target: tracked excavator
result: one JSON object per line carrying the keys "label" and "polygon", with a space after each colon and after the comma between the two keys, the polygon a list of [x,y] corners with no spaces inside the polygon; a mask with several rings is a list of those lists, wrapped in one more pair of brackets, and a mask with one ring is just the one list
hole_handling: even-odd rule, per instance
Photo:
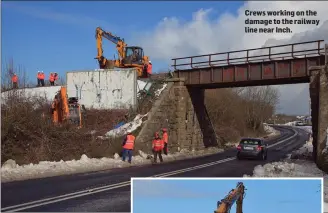
{"label": "tracked excavator", "polygon": [[236,203],[236,213],[243,213],[242,207],[243,203],[243,199],[245,198],[245,190],[246,190],[244,185],[242,182],[238,182],[236,188],[231,190],[226,197],[222,199],[223,200],[217,202],[217,209],[213,212],[216,213],[230,213],[230,210],[234,203]]}
{"label": "tracked excavator", "polygon": [[[136,68],[138,73],[139,78],[145,77],[145,65],[148,65],[149,61],[149,57],[144,55],[143,48],[136,46],[127,46],[123,39],[109,32],[104,31],[101,27],[97,27],[95,34],[97,46],[97,51],[98,53],[96,58],[98,61],[100,69],[111,69],[115,67],[122,68]],[[119,58],[112,60],[107,59],[103,54],[102,41],[103,37],[117,45],[116,48],[117,49]]]}
{"label": "tracked excavator", "polygon": [[51,107],[52,115],[52,120],[54,124],[61,124],[65,122],[70,122],[68,123],[74,124],[79,128],[83,127],[82,126],[81,106],[80,105],[77,98],[73,97],[68,98],[67,93],[67,88],[63,86],[61,88],[56,94]]}

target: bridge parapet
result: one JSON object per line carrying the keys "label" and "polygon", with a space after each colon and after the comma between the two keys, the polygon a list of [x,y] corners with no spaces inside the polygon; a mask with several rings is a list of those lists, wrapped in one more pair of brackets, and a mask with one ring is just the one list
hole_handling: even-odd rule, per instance
{"label": "bridge parapet", "polygon": [[227,52],[177,58],[172,59],[176,77],[181,78],[185,78],[185,84],[190,86],[195,85],[200,85],[203,87],[212,87],[249,86],[273,84],[300,83],[305,82],[309,82],[310,71],[308,68],[311,66],[319,66],[324,64],[324,55],[325,51],[323,40],[313,41],[274,46]]}

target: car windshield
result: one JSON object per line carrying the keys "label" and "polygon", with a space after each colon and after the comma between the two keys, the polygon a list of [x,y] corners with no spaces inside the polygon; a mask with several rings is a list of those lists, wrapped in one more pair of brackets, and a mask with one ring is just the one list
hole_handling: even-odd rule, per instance
{"label": "car windshield", "polygon": [[245,139],[241,141],[240,144],[249,145],[258,145],[261,143],[257,140],[247,139]]}

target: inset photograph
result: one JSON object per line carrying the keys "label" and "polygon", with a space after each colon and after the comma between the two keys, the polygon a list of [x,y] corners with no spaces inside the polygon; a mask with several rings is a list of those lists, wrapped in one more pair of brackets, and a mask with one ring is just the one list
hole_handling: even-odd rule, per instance
{"label": "inset photograph", "polygon": [[131,209],[132,213],[179,213],[183,212],[188,213],[266,213],[323,213],[323,178],[231,178],[227,179],[217,178],[131,178]]}

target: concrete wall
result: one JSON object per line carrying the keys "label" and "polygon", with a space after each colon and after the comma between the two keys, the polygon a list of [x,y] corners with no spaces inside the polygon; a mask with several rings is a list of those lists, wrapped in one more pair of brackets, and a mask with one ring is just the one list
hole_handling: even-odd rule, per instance
{"label": "concrete wall", "polygon": [[80,104],[84,104],[86,108],[107,109],[129,108],[130,106],[135,107],[137,102],[137,72],[133,69],[110,69],[112,70],[90,71],[67,72],[67,92],[69,97],[78,97]]}
{"label": "concrete wall", "polygon": [[25,97],[31,97],[36,96],[46,98],[49,102],[53,101],[55,94],[60,90],[60,86],[54,86],[50,87],[50,86],[48,87],[43,87],[29,88],[25,88],[13,90],[6,91],[1,93],[2,102],[3,101],[7,101],[5,100],[14,93],[15,93],[18,95]]}

